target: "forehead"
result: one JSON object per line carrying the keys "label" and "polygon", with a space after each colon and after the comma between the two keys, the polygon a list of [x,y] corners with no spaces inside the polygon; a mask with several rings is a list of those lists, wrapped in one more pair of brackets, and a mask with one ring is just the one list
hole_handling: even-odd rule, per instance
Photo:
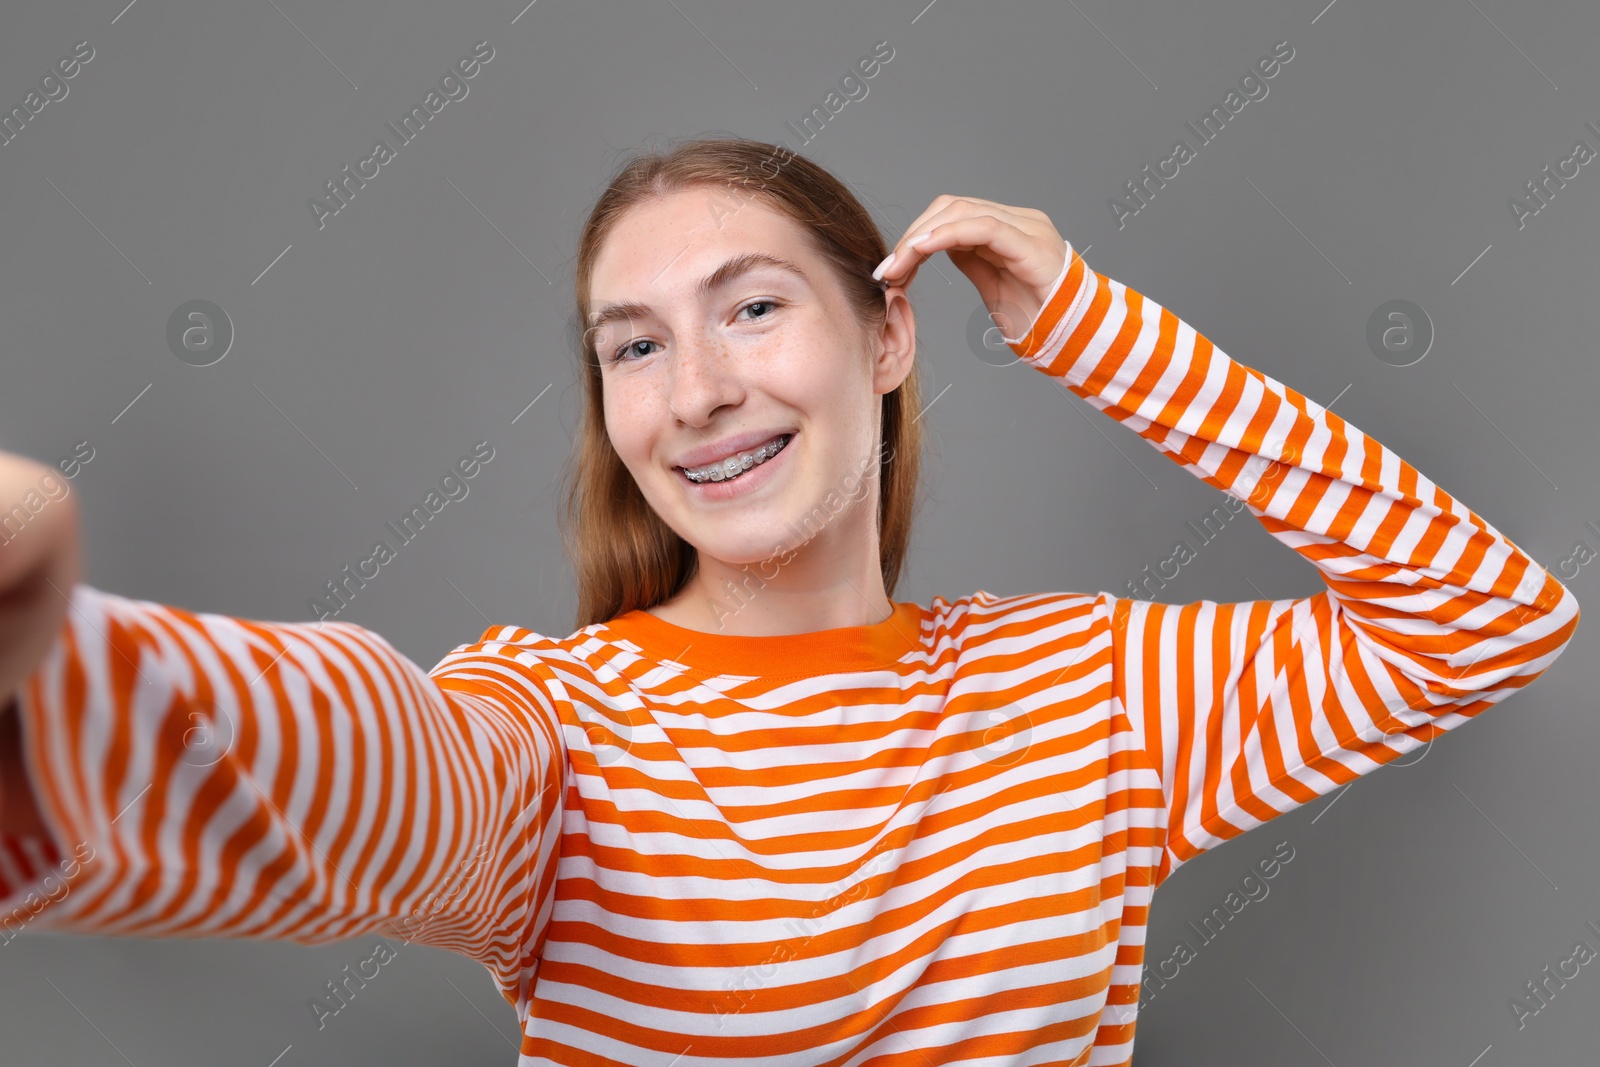
{"label": "forehead", "polygon": [[591,304],[661,295],[691,285],[731,256],[745,252],[767,252],[799,264],[815,279],[814,265],[820,265],[803,228],[790,217],[772,209],[757,196],[737,188],[697,186],[638,204],[624,213],[601,244],[592,273],[590,289]]}

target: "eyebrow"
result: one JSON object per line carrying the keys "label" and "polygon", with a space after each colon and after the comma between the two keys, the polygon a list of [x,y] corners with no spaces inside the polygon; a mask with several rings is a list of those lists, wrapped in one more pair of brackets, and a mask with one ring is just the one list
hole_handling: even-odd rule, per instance
{"label": "eyebrow", "polygon": [[[694,290],[696,297],[703,299],[714,290],[748,273],[765,268],[775,268],[795,275],[804,281],[810,281],[804,271],[797,265],[783,258],[766,253],[752,252],[730,258],[698,282]],[[614,321],[647,317],[655,313],[649,305],[636,302],[607,303],[589,318],[588,330],[593,331]]]}

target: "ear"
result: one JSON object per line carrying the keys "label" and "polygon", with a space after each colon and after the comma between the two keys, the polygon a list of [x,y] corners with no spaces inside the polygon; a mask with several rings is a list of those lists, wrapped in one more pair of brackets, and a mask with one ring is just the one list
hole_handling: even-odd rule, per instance
{"label": "ear", "polygon": [[914,360],[916,344],[914,311],[902,286],[890,286],[882,292],[886,303],[886,321],[876,337],[878,354],[872,366],[874,392],[881,395],[891,392],[898,387],[911,372]]}

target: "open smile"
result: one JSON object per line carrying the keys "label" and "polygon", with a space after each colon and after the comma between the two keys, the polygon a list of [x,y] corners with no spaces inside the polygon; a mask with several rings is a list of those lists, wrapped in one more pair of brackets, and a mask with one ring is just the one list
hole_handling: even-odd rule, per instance
{"label": "open smile", "polygon": [[712,499],[724,499],[755,488],[769,480],[774,472],[764,469],[775,465],[773,461],[783,454],[796,434],[780,434],[757,448],[699,468],[688,469],[676,467],[681,476],[694,487],[697,495]]}
{"label": "open smile", "polygon": [[699,468],[678,468],[689,480],[698,484],[710,481],[730,481],[739,477],[745,472],[775,456],[787,445],[793,434],[780,434],[757,448]]}

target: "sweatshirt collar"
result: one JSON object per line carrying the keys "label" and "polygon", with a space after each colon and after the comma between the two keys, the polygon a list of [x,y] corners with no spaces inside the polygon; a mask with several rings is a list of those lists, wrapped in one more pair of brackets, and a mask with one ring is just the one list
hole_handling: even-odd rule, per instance
{"label": "sweatshirt collar", "polygon": [[601,625],[614,635],[633,643],[652,659],[673,661],[700,673],[746,676],[804,676],[879,668],[897,662],[911,650],[921,647],[925,610],[914,602],[893,602],[894,613],[879,623],[776,636],[750,636],[695,630],[668,622],[638,608]]}

